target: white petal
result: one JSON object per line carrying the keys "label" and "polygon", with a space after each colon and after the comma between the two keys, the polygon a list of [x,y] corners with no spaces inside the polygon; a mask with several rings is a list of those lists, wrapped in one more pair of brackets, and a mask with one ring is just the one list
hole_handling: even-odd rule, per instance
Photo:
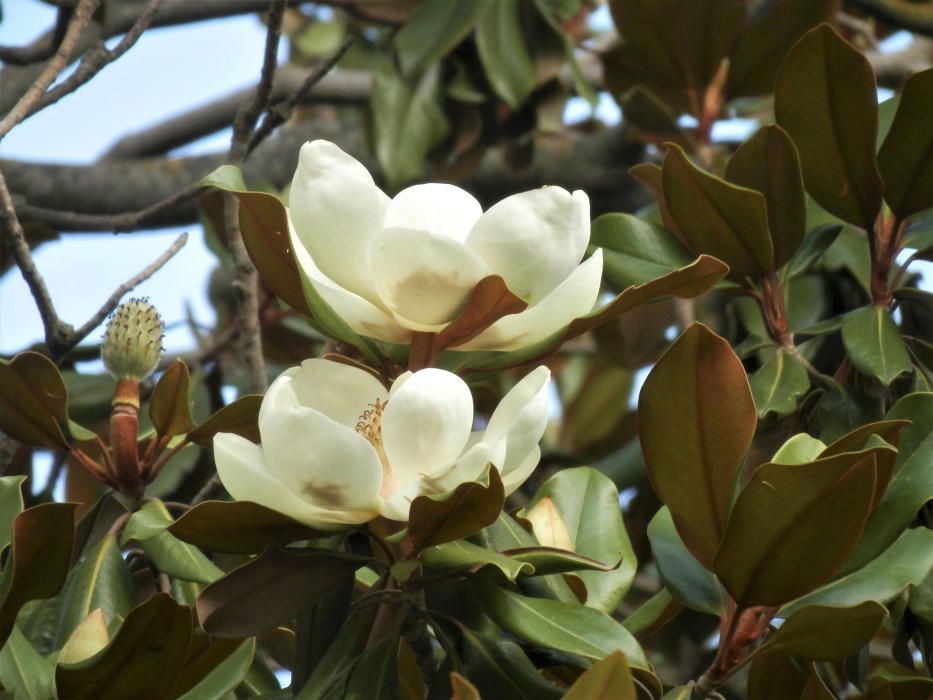
{"label": "white petal", "polygon": [[477,222],[467,240],[467,247],[479,253],[496,273],[502,276],[511,291],[532,304],[537,303],[569,276],[582,259],[590,236],[589,203],[586,194],[578,190],[572,195],[562,188],[550,186],[510,196],[491,207]]}
{"label": "white petal", "polygon": [[541,454],[540,447],[536,445],[532,451],[528,454],[523,462],[507,474],[502,475],[503,486],[506,496],[514,492],[532,473],[539,463]]}
{"label": "white petal", "polygon": [[475,285],[491,272],[480,256],[450,238],[412,229],[391,228],[384,231],[372,241],[370,252],[370,260],[375,286],[383,302],[395,315],[400,324],[413,330],[437,332],[460,313]]}
{"label": "white petal", "polygon": [[449,184],[429,183],[417,185],[404,189],[393,198],[386,211],[383,227],[388,228],[396,227],[420,230],[448,237],[462,243],[469,234],[471,229],[482,214],[482,207],[472,195],[458,187]]}
{"label": "white petal", "polygon": [[535,452],[546,427],[548,415],[548,389],[550,381],[550,371],[542,365],[530,373],[514,386],[501,401],[491,416],[482,440],[491,443],[504,440],[506,446],[504,459],[496,462],[504,480],[525,465],[529,455]]}
{"label": "white petal", "polygon": [[574,270],[568,278],[546,297],[521,313],[503,317],[476,338],[454,349],[458,350],[514,350],[536,343],[569,324],[573,320],[591,312],[599,294],[602,272],[602,249],[597,249],[595,253]]}
{"label": "white petal", "polygon": [[366,522],[376,514],[368,511],[330,511],[319,508],[297,496],[292,490],[272,476],[268,469],[262,448],[240,436],[229,433],[219,433],[214,438],[214,453],[218,474],[225,488],[234,499],[254,502],[284,514],[309,526],[330,529],[336,524],[349,524]]}
{"label": "white petal", "polygon": [[382,420],[383,444],[390,468],[400,490],[424,475],[429,475],[454,462],[462,452],[471,432],[473,416],[473,402],[471,392],[462,379],[447,371],[431,368],[413,373],[397,391],[392,392]]}
{"label": "white petal", "polygon": [[[297,262],[301,271],[311,282],[324,300],[355,332],[370,337],[395,343],[406,343],[410,338],[410,331],[400,326],[387,311],[361,296],[342,287],[325,275],[314,262],[304,245],[292,229],[291,238]],[[372,297],[378,302],[378,297],[373,292]]]}
{"label": "white petal", "polygon": [[313,409],[329,417],[348,428],[354,429],[364,411],[370,409],[377,399],[383,403],[388,399],[388,392],[379,380],[364,370],[337,362],[314,358],[304,361],[298,369],[290,375],[291,385],[298,402],[303,406]]}
{"label": "white petal", "polygon": [[382,481],[382,467],[375,449],[362,435],[310,408],[294,407],[267,412],[259,424],[262,444],[270,473],[310,503],[324,509],[341,510],[366,510],[377,509]]}
{"label": "white petal", "polygon": [[367,244],[380,229],[390,199],[375,184],[371,175],[362,164],[329,141],[317,140],[305,144],[300,150],[299,163],[293,178],[289,196],[290,213],[298,236],[322,272],[339,285],[371,301],[375,300],[366,259]]}

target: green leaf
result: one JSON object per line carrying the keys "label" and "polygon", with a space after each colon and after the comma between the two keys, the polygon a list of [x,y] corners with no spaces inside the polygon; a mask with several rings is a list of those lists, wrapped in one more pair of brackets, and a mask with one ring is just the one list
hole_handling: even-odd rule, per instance
{"label": "green leaf", "polygon": [[53,362],[40,353],[30,351],[17,354],[11,361],[0,360],[0,431],[19,441],[31,446],[53,448],[68,448],[68,442],[62,429],[62,425],[67,425],[67,390],[60,372]]}
{"label": "green leaf", "polygon": [[764,195],[754,190],[732,184],[710,174],[691,163],[681,147],[674,144],[667,144],[668,150],[662,165],[662,180],[665,203],[679,230],[695,252],[714,256],[730,266],[730,279],[741,282],[746,276],[757,278],[775,268],[774,253],[768,226],[768,215]]}
{"label": "green leaf", "polygon": [[800,246],[804,237],[806,221],[806,203],[799,157],[796,148],[788,135],[781,127],[772,124],[761,127],[753,136],[739,147],[727,164],[725,175],[726,181],[762,193],[766,202],[769,231],[774,253],[774,267],[779,268],[789,261]]}
{"label": "green leaf", "polygon": [[603,248],[604,276],[615,289],[623,289],[649,281],[682,268],[691,262],[692,256],[670,232],[660,226],[628,214],[611,213],[600,216],[593,223],[589,245]]}
{"label": "green leaf", "polygon": [[202,625],[209,634],[226,638],[239,638],[258,635],[275,626],[287,623],[304,607],[346,581],[347,575],[365,564],[365,560],[324,550],[311,550],[299,554],[270,547],[261,555],[238,567],[204,589],[197,603],[198,615]]}
{"label": "green leaf", "polygon": [[488,5],[487,0],[424,0],[418,4],[415,11],[396,36],[394,43],[398,52],[400,64],[405,75],[410,76],[420,74],[432,64],[450,52],[467,34]]}
{"label": "green leaf", "polygon": [[933,206],[933,131],[929,127],[928,121],[933,109],[933,69],[927,69],[911,76],[905,83],[893,123],[878,153],[878,165],[884,184],[885,198],[893,211],[902,219]]}
{"label": "green leaf", "polygon": [[[254,639],[248,639],[238,644],[232,652],[211,670],[195,685],[178,697],[178,700],[223,700],[238,687],[248,671],[253,661],[256,643]],[[189,663],[183,671],[188,670]]]}
{"label": "green leaf", "polygon": [[193,631],[193,617],[191,608],[179,605],[167,594],[157,593],[131,611],[108,646],[96,655],[77,664],[57,666],[55,675],[56,685],[59,696],[71,700],[96,700],[102,698],[133,698],[137,700],[163,700],[185,660]]}
{"label": "green leaf", "polygon": [[626,629],[607,614],[593,608],[551,600],[531,598],[474,578],[471,582],[471,589],[485,612],[503,630],[530,644],[597,661],[616,650],[623,651],[633,666],[647,669],[648,665],[641,647]]}
{"label": "green leaf", "polygon": [[912,366],[908,352],[889,310],[882,305],[864,307],[849,313],[844,319],[842,327],[842,339],[848,356],[854,366],[864,374],[876,378],[887,386],[900,374],[912,371]]}
{"label": "green leaf", "polygon": [[671,595],[681,603],[691,609],[717,616],[724,614],[726,607],[727,596],[722,586],[713,574],[706,568],[688,551],[675,528],[668,507],[662,507],[650,521],[647,531],[655,564],[662,582]]}
{"label": "green leaf", "polygon": [[747,689],[749,697],[758,700],[786,700],[790,698],[802,698],[807,679],[787,655],[779,652],[768,654],[756,655],[750,666]]}
{"label": "green leaf", "polygon": [[488,466],[484,482],[468,482],[461,484],[451,492],[437,496],[419,496],[412,501],[409,512],[408,537],[415,552],[433,545],[441,544],[472,535],[495,521],[501,511],[505,496],[499,472],[495,467]]}
{"label": "green leaf", "polygon": [[726,527],[726,517],[734,476],[752,439],[757,424],[755,407],[744,368],[728,342],[701,324],[694,324],[683,333],[660,359],[646,379],[639,398],[639,433],[651,483],[663,503],[669,507],[678,531],[685,544],[701,563],[710,568]]}
{"label": "green leaf", "polygon": [[824,24],[808,32],[792,49],[779,72],[775,85],[775,112],[778,123],[788,132],[798,148],[807,191],[826,209],[845,221],[871,231],[881,206],[882,185],[875,160],[875,139],[877,128],[877,98],[873,71],[864,55],[844,40],[828,25]]}
{"label": "green leaf", "polygon": [[637,608],[623,620],[623,626],[639,639],[646,637],[660,629],[678,615],[685,608],[680,602],[674,599],[666,587],[662,589]]}
{"label": "green leaf", "polygon": [[882,553],[909,525],[923,505],[933,499],[933,393],[910,394],[899,400],[887,415],[887,419],[907,419],[913,421],[902,433],[892,479],[881,501],[867,523],[865,531],[844,569],[848,572],[869,563]]}
{"label": "green leaf", "polygon": [[805,433],[800,433],[789,438],[775,453],[771,461],[777,464],[802,464],[816,460],[827,447],[823,442]]}
{"label": "green leaf", "polygon": [[477,633],[461,625],[460,629],[462,641],[462,660],[465,674],[480,692],[482,696],[492,698],[503,694],[516,700],[536,700],[562,697],[563,693],[543,678],[519,645],[503,636]]}
{"label": "green leaf", "polygon": [[116,619],[124,619],[136,603],[136,594],[127,564],[123,558],[114,535],[107,535],[81,559],[71,573],[62,593],[62,603],[56,626],[53,648],[61,648],[81,622],[94,610],[100,609],[103,613],[108,625]]}
{"label": "green leaf", "polygon": [[777,74],[788,52],[804,33],[823,22],[830,22],[834,20],[837,10],[837,0],[784,0],[764,5],[764,10],[754,14],[745,30],[738,35],[730,53],[730,68],[726,88],[726,92],[729,98],[763,95],[772,93]]}
{"label": "green leaf", "polygon": [[843,228],[841,225],[823,225],[808,232],[797,250],[789,262],[786,272],[788,278],[796,277],[809,269],[833,243]]}
{"label": "green leaf", "polygon": [[497,568],[509,581],[515,581],[521,574],[528,575],[535,573],[534,565],[488,549],[464,540],[458,540],[424,548],[419,557],[427,569],[432,572],[449,572],[461,570],[477,571],[482,568],[489,566]]}
{"label": "green leaf", "polygon": [[535,363],[551,355],[564,343],[588,331],[612,320],[629,310],[671,295],[681,298],[694,298],[708,290],[726,275],[728,268],[724,263],[712,257],[701,255],[689,265],[640,285],[630,286],[621,292],[611,301],[588,314],[574,320],[565,328],[538,343],[516,351],[501,353],[477,353],[476,358],[469,363],[472,370],[494,370]]}
{"label": "green leaf", "polygon": [[[397,74],[388,64],[375,73],[371,98],[371,112],[373,116],[373,131],[374,151],[390,187],[396,188],[422,175],[427,152],[448,134],[450,126],[441,105],[443,97],[440,80],[440,66],[434,65],[421,74],[408,80]],[[449,5],[469,4],[475,7],[481,4],[475,0],[450,0]],[[431,0],[420,7],[440,4],[437,0]],[[439,0],[445,4],[449,0]]]}
{"label": "green leaf", "polygon": [[887,460],[894,457],[894,449],[882,441],[882,445],[869,447],[859,452],[844,452],[799,465],[766,464],[759,467],[739,494],[731,512],[723,541],[714,563],[714,570],[740,607],[752,605],[778,606],[809,592],[829,580],[845,561],[861,534],[874,502],[878,485],[886,482],[885,473]]}
{"label": "green leaf", "polygon": [[51,662],[43,658],[32,646],[19,630],[14,628],[5,644],[0,649],[0,687],[12,692],[16,700],[45,700],[57,697],[53,691],[53,666]]}
{"label": "green leaf", "polygon": [[26,480],[26,476],[5,476],[0,478],[0,551],[10,543],[13,532],[12,528],[14,519],[22,512],[24,505],[22,494],[22,484]]}
{"label": "green leaf", "polygon": [[181,540],[210,551],[243,554],[255,554],[261,552],[271,545],[284,546],[300,540],[318,539],[333,534],[319,532],[297,522],[278,512],[248,501],[205,501],[187,511],[168,527],[169,531]]}
{"label": "green leaf", "polygon": [[779,416],[784,416],[794,412],[800,399],[810,387],[810,379],[806,370],[796,358],[781,347],[767,363],[752,375],[749,381],[758,416],[763,419],[770,411]]}
{"label": "green leaf", "polygon": [[181,360],[176,360],[162,375],[156,385],[149,402],[149,416],[158,435],[171,437],[187,433],[195,427],[191,414],[189,395],[190,378],[187,366]]}
{"label": "green leaf", "polygon": [[258,415],[262,400],[262,394],[248,394],[221,408],[192,430],[187,436],[190,441],[205,447],[211,447],[214,435],[220,432],[231,432],[256,443],[260,443],[260,437],[258,429]]}
{"label": "green leaf", "polygon": [[519,107],[535,87],[537,80],[536,68],[528,52],[522,29],[522,3],[518,0],[496,0],[481,16],[476,28],[475,37],[478,53],[488,80],[495,92],[513,108]]}
{"label": "green leaf", "polygon": [[573,684],[564,696],[564,700],[637,700],[636,690],[629,667],[624,654],[620,651],[615,651],[586,670]]}
{"label": "green leaf", "polygon": [[[620,558],[616,561],[607,564],[587,556],[554,547],[540,546],[505,550],[501,552],[516,561],[531,564],[535,570],[528,575],[538,576],[574,572],[590,571],[607,572],[614,571],[619,567],[624,556],[620,554]],[[592,596],[588,596],[588,601],[592,600]]]}
{"label": "green leaf", "polygon": [[157,499],[150,499],[131,517],[123,533],[122,540],[124,544],[132,540],[138,541],[147,556],[160,571],[173,577],[204,584],[213,583],[225,573],[196,548],[183,542],[166,530],[174,521],[164,504]]}
{"label": "green leaf", "polygon": [[366,649],[354,663],[350,671],[343,697],[350,699],[355,698],[371,700],[399,700],[398,654],[399,640],[397,634],[392,634]]}
{"label": "green leaf", "polygon": [[608,477],[588,467],[561,470],[542,485],[528,506],[529,510],[546,497],[550,499],[567,528],[574,551],[610,567],[618,563],[619,567],[609,571],[585,570],[577,574],[586,587],[587,595],[586,605],[608,613],[613,612],[629,590],[637,568],[637,560],[622,519],[618,501],[618,491]]}
{"label": "green leaf", "polygon": [[47,503],[24,510],[14,520],[12,526],[11,552],[5,563],[0,579],[0,645],[7,638],[13,627],[18,611],[29,601],[51,597],[57,594],[66,580],[74,542],[74,512],[77,504]]}
{"label": "green leaf", "polygon": [[755,653],[762,654],[779,650],[789,655],[816,660],[840,659],[855,653],[872,639],[887,615],[885,607],[873,601],[867,601],[859,605],[849,608],[822,606],[810,606],[799,610],[781,625]]}

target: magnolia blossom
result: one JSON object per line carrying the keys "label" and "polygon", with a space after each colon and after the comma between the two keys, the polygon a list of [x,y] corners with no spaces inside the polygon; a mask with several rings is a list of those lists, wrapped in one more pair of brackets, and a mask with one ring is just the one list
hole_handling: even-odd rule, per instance
{"label": "magnolia blossom", "polygon": [[528,303],[526,311],[504,317],[456,350],[511,350],[535,343],[592,310],[598,295],[602,270],[601,249],[581,264],[590,236],[589,203],[586,193],[550,186],[510,196],[484,212],[475,197],[450,184],[422,184],[406,188],[391,199],[377,187],[366,168],[331,142],[319,140],[304,144],[290,190],[291,238],[301,270],[321,295],[357,333],[390,342],[407,343],[412,331],[439,332],[459,315],[477,282],[490,275],[501,275],[510,291]]}
{"label": "magnolia blossom", "polygon": [[478,478],[490,462],[499,470],[507,494],[514,490],[530,475],[540,458],[539,442],[547,419],[548,368],[541,366],[522,379],[502,400],[483,431],[473,432],[474,413],[472,395],[466,384],[452,372],[431,368],[401,375],[388,391],[379,380],[364,370],[323,359],[310,359],[280,375],[265,394],[259,414],[260,446],[236,434],[220,433],[214,437],[215,462],[223,485],[235,499],[253,501],[315,527],[332,528],[341,524],[363,523],[379,515],[406,522],[411,501],[419,495],[441,493]]}

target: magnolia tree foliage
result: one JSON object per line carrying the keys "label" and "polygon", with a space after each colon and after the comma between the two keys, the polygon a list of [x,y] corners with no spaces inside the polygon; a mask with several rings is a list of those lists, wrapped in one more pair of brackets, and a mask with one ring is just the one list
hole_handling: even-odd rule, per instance
{"label": "magnolia tree foliage", "polygon": [[[310,112],[310,118],[352,124],[361,108],[369,112],[371,158],[354,145],[315,139],[291,150],[292,184],[250,176],[252,147],[287,116],[300,125],[302,94],[277,98],[266,74],[252,107],[239,111],[226,164],[198,176],[203,233],[217,252],[218,329],[202,349],[182,358],[162,356],[158,299],[129,301],[114,313],[100,348],[59,323],[32,285],[46,329],[45,343],[0,361],[0,457],[0,687],[9,698],[375,698],[380,700],[534,698],[633,700],[852,698],[909,700],[933,697],[933,297],[910,264],[933,253],[933,70],[911,67],[892,81],[896,95],[879,105],[870,42],[899,27],[933,34],[933,5],[888,1],[610,0],[616,36],[590,37],[586,19],[598,3],[581,0],[351,0],[328,10],[272,0],[268,17],[270,53],[284,30],[297,65],[333,53],[346,35],[357,39],[309,74],[310,90],[338,58],[336,77],[369,70],[372,92],[362,105]],[[613,212],[586,185],[619,189],[572,145],[612,132],[637,147],[630,173],[644,188],[643,209]],[[4,203],[4,240],[23,276],[35,282],[28,246],[65,221],[31,209]],[[552,117],[573,93],[592,100],[603,88],[622,106],[623,125],[565,127]],[[46,451],[67,477],[66,502],[54,501],[51,488],[28,488],[33,456]],[[759,125],[742,143],[713,140],[715,124],[739,114]],[[560,157],[568,175],[534,190],[510,184]],[[145,228],[146,212],[134,219],[76,218],[90,226]],[[68,27],[108,29],[106,12],[88,20],[62,10]],[[111,378],[74,368],[100,351]],[[453,184],[499,179],[496,198]],[[178,10],[140,5],[145,25]],[[14,106],[0,133],[29,113]],[[239,397],[225,404],[219,387],[236,387]]]}

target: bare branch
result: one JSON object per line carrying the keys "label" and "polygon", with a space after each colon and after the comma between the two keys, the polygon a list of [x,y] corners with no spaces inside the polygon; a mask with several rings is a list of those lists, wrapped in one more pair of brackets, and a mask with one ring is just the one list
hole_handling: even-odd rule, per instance
{"label": "bare branch", "polygon": [[28,65],[46,60],[52,56],[63,39],[72,15],[72,8],[60,7],[57,13],[55,24],[51,32],[47,33],[29,45],[16,47],[0,46],[0,61],[9,65]]}
{"label": "bare branch", "polygon": [[54,55],[33,83],[0,122],[0,140],[4,137],[10,130],[29,115],[37,102],[68,64],[82,34],[90,21],[100,0],[81,0],[76,8],[63,38]]}
{"label": "bare branch", "polygon": [[933,5],[913,2],[909,0],[846,0],[846,5],[863,11],[887,24],[913,32],[933,37]]}

